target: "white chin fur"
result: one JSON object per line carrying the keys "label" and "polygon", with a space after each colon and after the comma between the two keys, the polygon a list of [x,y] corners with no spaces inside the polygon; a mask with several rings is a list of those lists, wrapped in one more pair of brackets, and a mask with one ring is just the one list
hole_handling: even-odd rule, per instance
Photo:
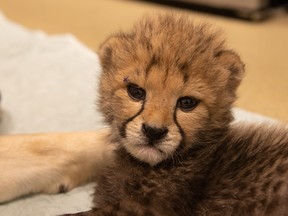
{"label": "white chin fur", "polygon": [[155,147],[143,144],[144,145],[129,145],[129,144],[125,146],[128,152],[136,158],[151,165],[152,166],[154,166],[162,161],[167,158],[167,155]]}
{"label": "white chin fur", "polygon": [[132,156],[141,161],[149,164],[152,166],[154,166],[173,155],[179,144],[181,139],[181,136],[176,126],[174,127],[170,127],[169,130],[170,131],[165,139],[156,143],[155,146],[152,146],[147,143],[148,141],[146,137],[141,133],[142,121],[134,122],[128,125],[126,129],[126,137],[122,142],[125,148]]}

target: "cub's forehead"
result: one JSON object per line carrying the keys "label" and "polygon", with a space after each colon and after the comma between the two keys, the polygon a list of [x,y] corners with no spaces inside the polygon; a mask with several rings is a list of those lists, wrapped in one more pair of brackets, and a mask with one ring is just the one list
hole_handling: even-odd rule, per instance
{"label": "cub's forehead", "polygon": [[121,61],[127,63],[123,66],[128,66],[135,65],[141,73],[145,73],[148,74],[152,67],[158,67],[158,73],[165,73],[173,71],[173,75],[180,74],[184,82],[188,81],[190,77],[195,77],[204,76],[209,67],[213,66],[215,56],[224,49],[224,41],[219,31],[215,30],[209,25],[205,23],[195,23],[187,18],[187,16],[171,16],[168,14],[149,17],[143,19],[138,23],[134,27],[130,32],[118,35],[119,38],[117,46],[112,47]]}
{"label": "cub's forehead", "polygon": [[219,31],[214,29],[212,26],[206,23],[196,23],[190,20],[188,16],[171,16],[166,14],[164,15],[155,16],[145,18],[135,25],[130,34],[134,41],[135,47],[139,53],[147,51],[152,58],[151,62],[164,62],[167,64],[172,63],[176,63],[178,67],[184,69],[189,65],[195,63],[197,59],[205,56],[206,60],[212,58],[224,48],[224,41]]}
{"label": "cub's forehead", "polygon": [[146,17],[139,22],[130,31],[113,35],[105,41],[100,49],[101,62],[105,71],[109,71],[118,77],[120,81],[125,79],[125,77],[129,77],[131,81],[141,85],[162,86],[166,86],[170,83],[184,87],[188,86],[194,89],[198,83],[202,83],[202,86],[207,84],[213,87],[212,83],[222,78],[219,67],[219,62],[216,61],[217,55],[227,48],[224,47],[224,41],[218,30],[215,31],[211,26],[205,23],[195,23],[186,16],[178,16],[167,14],[162,15]]}
{"label": "cub's forehead", "polygon": [[[137,80],[138,84],[154,86],[164,86],[168,84],[178,85],[184,87],[189,84],[196,87],[198,83],[204,83],[206,78],[211,79],[211,75],[209,75],[215,66],[214,61],[214,56],[223,49],[224,42],[218,31],[213,31],[210,25],[203,23],[195,23],[185,17],[178,17],[167,15],[160,16],[143,18],[139,23],[138,22],[130,32],[117,35],[115,41],[118,41],[112,47],[112,52],[116,56],[114,61],[116,65],[120,64],[125,68],[123,78],[128,77],[132,80]],[[213,79],[216,79],[216,72]]]}

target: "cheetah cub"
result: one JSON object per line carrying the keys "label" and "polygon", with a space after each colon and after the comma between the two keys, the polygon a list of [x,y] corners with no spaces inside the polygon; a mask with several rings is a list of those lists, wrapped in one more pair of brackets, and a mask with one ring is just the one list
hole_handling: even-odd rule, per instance
{"label": "cheetah cub", "polygon": [[120,32],[109,37],[100,47],[99,54],[103,70],[100,79],[100,91],[99,106],[107,122],[111,127],[111,133],[107,141],[117,144],[114,164],[97,177],[97,184],[94,201],[95,205],[91,211],[71,215],[99,216],[116,216],[120,215],[141,216],[242,215],[288,215],[288,133],[284,126],[244,125],[232,123],[231,107],[236,98],[236,90],[244,74],[244,66],[237,54],[225,46],[222,36],[207,24],[196,24],[187,17],[170,14],[163,14],[155,16],[146,17],[136,24],[129,33]]}

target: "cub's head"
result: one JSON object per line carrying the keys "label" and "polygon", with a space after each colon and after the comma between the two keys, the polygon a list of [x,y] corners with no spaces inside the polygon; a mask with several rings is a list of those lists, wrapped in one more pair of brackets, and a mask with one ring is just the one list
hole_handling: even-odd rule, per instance
{"label": "cub's head", "polygon": [[209,137],[212,132],[227,128],[232,119],[230,108],[236,97],[235,92],[242,78],[244,67],[238,56],[233,52],[225,48],[223,40],[218,32],[212,31],[210,26],[206,24],[194,24],[186,16],[164,15],[153,17],[147,17],[135,25],[131,32],[119,33],[111,36],[100,47],[99,54],[102,67],[102,73],[100,79],[100,95],[99,106],[108,124],[110,124],[122,147],[134,157],[141,161],[154,165],[187,151],[203,141],[203,137]]}

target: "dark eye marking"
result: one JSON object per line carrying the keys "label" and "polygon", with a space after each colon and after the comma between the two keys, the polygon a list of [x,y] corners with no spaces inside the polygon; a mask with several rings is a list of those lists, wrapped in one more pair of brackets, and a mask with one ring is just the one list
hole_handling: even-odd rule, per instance
{"label": "dark eye marking", "polygon": [[177,103],[177,107],[181,109],[184,112],[188,112],[194,109],[199,104],[200,100],[196,98],[188,96],[184,96],[186,97],[182,97],[178,99]]}
{"label": "dark eye marking", "polygon": [[141,101],[145,100],[146,96],[146,91],[142,88],[135,84],[131,84],[131,83],[127,85],[127,92],[130,97],[131,98],[136,101]]}

